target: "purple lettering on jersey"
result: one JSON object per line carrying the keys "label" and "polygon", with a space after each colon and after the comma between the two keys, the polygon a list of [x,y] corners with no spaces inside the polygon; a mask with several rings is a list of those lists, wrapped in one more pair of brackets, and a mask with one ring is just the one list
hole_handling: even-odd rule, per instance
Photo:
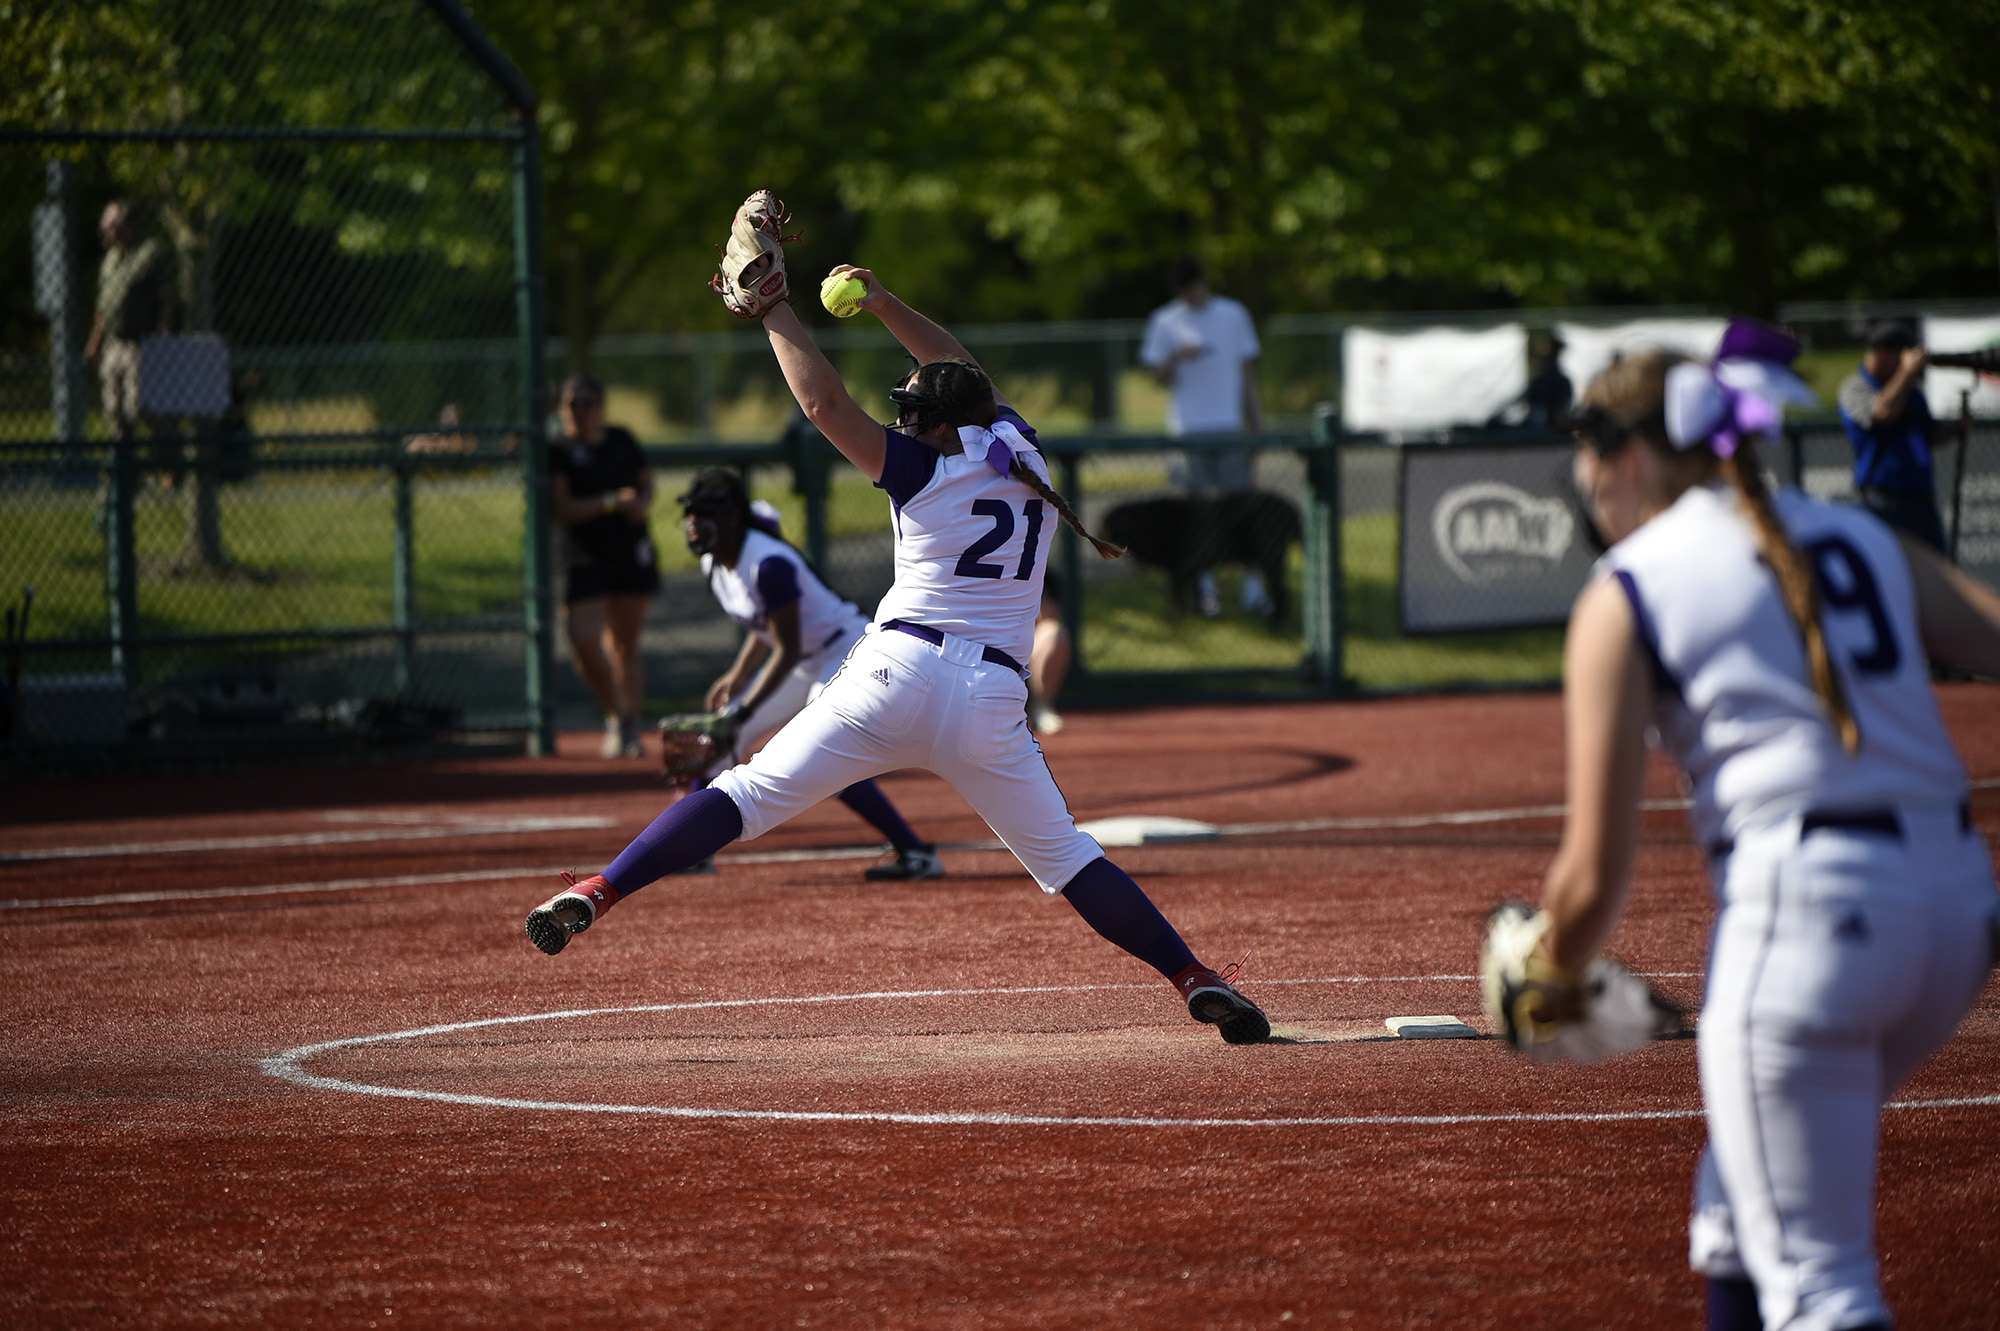
{"label": "purple lettering on jersey", "polygon": [[784,558],[773,555],[759,563],[755,579],[756,588],[767,617],[771,612],[799,602],[802,595],[795,566]]}

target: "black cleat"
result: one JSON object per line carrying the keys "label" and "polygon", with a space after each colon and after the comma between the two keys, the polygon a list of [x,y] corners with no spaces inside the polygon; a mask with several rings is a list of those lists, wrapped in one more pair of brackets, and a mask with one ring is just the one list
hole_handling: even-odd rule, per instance
{"label": "black cleat", "polygon": [[865,871],[864,878],[871,881],[913,881],[945,877],[945,871],[935,845],[929,844],[900,851],[893,862],[872,867]]}

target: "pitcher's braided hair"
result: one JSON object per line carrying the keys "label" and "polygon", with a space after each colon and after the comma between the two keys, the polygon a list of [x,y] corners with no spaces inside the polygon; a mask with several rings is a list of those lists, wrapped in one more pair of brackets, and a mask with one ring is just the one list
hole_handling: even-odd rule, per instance
{"label": "pitcher's braided hair", "polygon": [[1719,474],[1731,483],[1753,528],[1761,558],[1772,571],[1786,607],[1803,640],[1811,681],[1846,752],[1857,753],[1861,739],[1858,724],[1834,666],[1821,623],[1820,598],[1808,564],[1779,520],[1753,439],[1745,436],[1732,456],[1721,459],[1705,443],[1683,451],[1674,449],[1666,434],[1664,410],[1667,371],[1687,358],[1650,351],[1627,357],[1601,372],[1583,394],[1582,431],[1601,455],[1609,456],[1634,434],[1670,460],[1694,459],[1706,474]]}
{"label": "pitcher's braided hair", "polygon": [[[967,424],[990,428],[999,415],[991,382],[979,367],[960,360],[940,360],[920,367],[912,377],[892,391],[892,399],[912,420],[919,435],[944,424],[956,428]],[[1090,543],[1105,560],[1124,556],[1126,548],[1091,534],[1065,498],[1016,456],[1009,473],[1045,499],[1071,529]]]}

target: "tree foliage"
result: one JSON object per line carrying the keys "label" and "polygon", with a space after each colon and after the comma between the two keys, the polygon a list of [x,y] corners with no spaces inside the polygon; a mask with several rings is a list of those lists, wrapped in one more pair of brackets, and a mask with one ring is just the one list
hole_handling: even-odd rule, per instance
{"label": "tree foliage", "polygon": [[546,96],[556,317],[575,330],[725,325],[698,286],[734,201],[753,186],[775,186],[806,221],[801,272],[844,259],[880,264],[911,297],[956,319],[1136,315],[1156,301],[1169,259],[1192,250],[1260,311],[1651,301],[1767,309],[1782,299],[1959,294],[1996,290],[2000,128],[1994,88],[2000,1],[1966,0],[1916,8],[1877,0],[1304,0],[1281,7],[1241,0],[773,1],[750,11],[716,5],[478,0],[476,7]]}
{"label": "tree foliage", "polygon": [[[1783,299],[1987,294],[2000,288],[1999,0],[1326,0],[770,0],[751,8],[707,0],[469,0],[469,7],[542,95],[552,324],[561,333],[730,326],[703,286],[734,203],[755,186],[777,188],[806,228],[793,265],[807,278],[844,259],[875,265],[922,306],[959,320],[1139,315],[1156,302],[1171,257],[1192,250],[1258,311],[1675,301],[1764,310]],[[52,7],[0,2],[0,111],[16,123],[174,123],[174,117],[409,125],[496,115],[469,62],[443,46],[383,64],[384,35],[436,28],[418,0],[332,0],[304,7],[170,0]],[[500,261],[487,220],[502,181],[386,173],[357,154],[329,150],[286,166],[309,180],[287,203],[289,224],[327,230],[353,259],[421,251],[472,269]],[[175,64],[220,54],[255,72],[177,108]],[[156,191],[196,215],[215,200],[170,179]],[[226,9],[229,23],[189,22]]]}

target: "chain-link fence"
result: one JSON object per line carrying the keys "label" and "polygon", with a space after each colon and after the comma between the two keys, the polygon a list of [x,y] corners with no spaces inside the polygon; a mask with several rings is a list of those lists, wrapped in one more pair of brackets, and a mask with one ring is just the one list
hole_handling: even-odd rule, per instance
{"label": "chain-link fence", "polygon": [[[138,0],[126,6],[38,8],[9,47],[7,106],[34,108],[0,134],[0,240],[23,317],[0,305],[0,599],[6,610],[7,752],[211,753],[228,746],[284,749],[472,730],[526,732],[545,750],[557,723],[589,724],[595,711],[553,633],[543,368],[569,351],[542,338],[534,96],[450,0],[335,0],[295,7],[236,0]],[[1165,438],[1166,392],[1136,361],[1142,321],[966,327],[958,331],[1036,427],[1089,526],[1130,543],[1133,558],[1103,562],[1066,531],[1058,537],[1059,598],[1078,649],[1070,696],[1104,699],[1545,681],[1559,673],[1559,608],[1494,621],[1493,569],[1512,569],[1560,608],[1581,553],[1555,539],[1564,519],[1549,485],[1566,445],[1520,437],[1454,449],[1335,434],[1314,406],[1339,397],[1345,315],[1268,319],[1257,373],[1271,431],[1257,440]],[[607,417],[644,440],[659,483],[652,528],[665,585],[650,606],[643,645],[653,706],[686,706],[729,662],[738,641],[676,535],[672,500],[698,465],[738,465],[837,589],[871,612],[894,571],[887,499],[800,425],[763,336],[750,332],[599,338],[587,358],[607,389]],[[2000,570],[2000,438],[1983,426],[1964,454],[1940,454],[1940,499],[1965,566],[1991,581]],[[820,338],[866,408],[883,417],[907,361],[883,329],[836,325]],[[1811,491],[1839,495],[1848,483],[1846,441],[1815,426],[1784,463]],[[1857,323],[1847,311],[1827,318],[1826,373],[1843,373]],[[1452,478],[1485,448],[1513,471]],[[1538,328],[1590,312],[1538,311],[1520,321]],[[1443,564],[1416,572],[1423,537]]]}
{"label": "chain-link fence", "polygon": [[5,207],[0,244],[33,290],[39,324],[0,347],[0,597],[9,603],[9,737],[16,753],[55,754],[109,744],[164,753],[246,746],[287,749],[460,730],[536,728],[536,642],[548,638],[527,567],[539,557],[528,509],[540,430],[541,341],[533,96],[453,5],[405,0],[342,0],[310,6],[201,0],[58,11],[28,26],[36,128],[0,134],[0,173],[30,205]]}
{"label": "chain-link fence", "polygon": [[[1340,441],[1345,493],[1343,584],[1346,597],[1343,669],[1358,688],[1372,690],[1475,684],[1552,682],[1560,676],[1561,626],[1596,557],[1569,486],[1574,443],[1566,437],[1523,431],[1458,431],[1439,439],[1391,446],[1375,436],[1349,435]],[[2000,585],[2000,427],[1977,420],[1962,434],[1955,429],[1935,447],[1935,495],[1951,558],[1987,585]],[[1792,425],[1764,459],[1777,480],[1834,502],[1856,502],[1853,447],[1837,420],[1811,418]]]}
{"label": "chain-link fence", "polygon": [[[1058,530],[1049,593],[1073,630],[1077,658],[1067,696],[1097,700],[1320,691],[1332,645],[1315,626],[1327,623],[1332,584],[1324,520],[1314,521],[1332,499],[1330,485],[1314,485],[1312,459],[1332,457],[1329,447],[1300,435],[1177,441],[1145,436],[1112,438],[1056,435],[1044,438],[1058,482],[1091,530],[1131,545],[1132,556],[1108,562],[1066,529]],[[773,446],[673,446],[648,449],[662,503],[654,514],[663,585],[649,612],[644,640],[650,690],[660,707],[689,704],[728,666],[741,639],[676,536],[671,502],[699,464],[743,467],[753,496],[778,506],[785,535],[801,547],[831,587],[870,614],[893,582],[894,566],[890,502],[865,477],[810,432]],[[1232,457],[1249,463],[1250,490],[1237,494],[1197,493],[1185,476],[1189,457]],[[1217,598],[1203,605],[1196,575],[1213,571]],[[1245,599],[1245,574],[1261,573],[1265,593]],[[589,721],[579,697],[570,724]]]}

